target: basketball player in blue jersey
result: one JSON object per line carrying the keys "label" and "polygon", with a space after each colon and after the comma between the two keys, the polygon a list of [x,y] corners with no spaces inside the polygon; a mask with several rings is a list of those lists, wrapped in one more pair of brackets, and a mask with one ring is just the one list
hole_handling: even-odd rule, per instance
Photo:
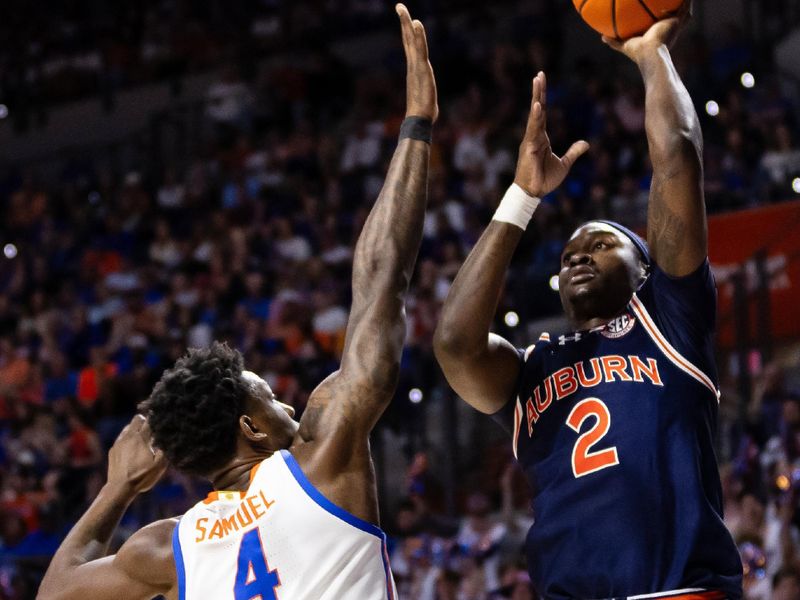
{"label": "basketball player in blue jersey", "polygon": [[[431,131],[438,114],[436,89],[422,23],[412,20],[404,5],[397,5],[407,62],[407,113],[384,186],[360,234],[353,261],[353,297],[341,367],[316,388],[299,423],[292,419],[293,409],[278,402],[266,382],[244,369],[240,353],[218,343],[206,350],[192,350],[165,373],[144,405],[145,417],[137,417],[120,436],[109,454],[108,482],[58,550],[43,581],[37,598],[70,600],[149,599],[160,594],[171,600],[394,600],[396,595],[386,555],[385,538],[380,529],[374,471],[368,442],[371,430],[394,394],[405,333],[404,301],[423,232]],[[216,491],[179,518],[158,521],[133,534],[115,555],[108,555],[109,542],[122,515],[137,495],[153,487],[165,469],[166,459],[180,471],[208,478]]]}
{"label": "basketball player in blue jersey", "polygon": [[638,64],[646,89],[646,130],[654,172],[648,208],[647,242],[619,224],[599,221],[586,223],[572,234],[563,251],[559,282],[560,297],[572,330],[561,335],[542,335],[535,345],[519,352],[507,341],[489,331],[511,257],[541,197],[556,188],[588,145],[577,141],[561,159],[552,152],[545,127],[545,77],[541,73],[534,79],[531,111],[520,151],[514,184],[500,204],[494,218],[460,270],[445,303],[434,341],[436,355],[452,388],[477,410],[493,415],[513,433],[513,448],[532,488],[535,521],[526,540],[529,572],[539,594],[546,599],[655,598],[741,598],[741,565],[736,548],[721,519],[722,499],[713,443],[718,406],[717,378],[712,349],[716,294],[708,262],[702,178],[701,132],[692,102],[673,65],[669,49],[682,23],[675,18],[655,24],[642,36],[625,41],[603,40]]}

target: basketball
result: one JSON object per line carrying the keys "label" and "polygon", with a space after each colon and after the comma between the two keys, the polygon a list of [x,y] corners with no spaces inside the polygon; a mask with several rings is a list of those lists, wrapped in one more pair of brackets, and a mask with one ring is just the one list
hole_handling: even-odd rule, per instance
{"label": "basketball", "polygon": [[625,39],[644,33],[652,24],[675,13],[682,5],[685,0],[573,0],[574,5],[585,22],[597,31],[610,38]]}

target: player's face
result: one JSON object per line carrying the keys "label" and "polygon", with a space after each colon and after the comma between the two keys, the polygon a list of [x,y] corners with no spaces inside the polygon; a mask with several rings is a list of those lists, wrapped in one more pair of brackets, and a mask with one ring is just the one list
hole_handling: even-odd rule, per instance
{"label": "player's face", "polygon": [[559,275],[559,291],[564,308],[569,313],[569,307],[578,303],[595,309],[595,314],[588,316],[614,316],[609,311],[621,310],[630,299],[643,274],[638,252],[632,242],[624,235],[605,223],[591,222],[577,229],[567,243],[561,257],[561,269]]}
{"label": "player's face", "polygon": [[250,406],[248,406],[248,411],[253,413],[251,417],[256,426],[267,435],[266,443],[271,451],[288,448],[291,444],[299,427],[298,422],[293,419],[295,412],[293,407],[278,401],[270,387],[264,379],[249,371],[244,371],[242,376],[251,386]]}

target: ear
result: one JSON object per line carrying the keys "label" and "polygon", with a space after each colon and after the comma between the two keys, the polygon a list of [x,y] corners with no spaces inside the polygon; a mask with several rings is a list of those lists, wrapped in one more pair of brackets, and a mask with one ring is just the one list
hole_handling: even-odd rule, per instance
{"label": "ear", "polygon": [[637,287],[641,287],[647,279],[650,273],[650,266],[645,263],[646,262],[639,260],[640,270],[640,275]]}
{"label": "ear", "polygon": [[252,419],[246,415],[241,415],[239,421],[240,429],[247,440],[256,443],[263,443],[267,441],[268,437],[267,433],[259,432]]}

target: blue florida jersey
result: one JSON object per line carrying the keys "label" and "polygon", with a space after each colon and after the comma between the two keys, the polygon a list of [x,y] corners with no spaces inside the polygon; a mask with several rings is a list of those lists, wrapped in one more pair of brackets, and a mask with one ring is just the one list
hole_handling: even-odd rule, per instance
{"label": "blue florida jersey", "polygon": [[548,599],[662,597],[710,592],[709,597],[741,598],[741,563],[734,543],[722,520],[721,488],[713,444],[719,397],[712,345],[717,296],[707,260],[693,275],[672,279],[656,267],[620,316],[595,330],[543,337],[519,356],[523,364],[517,396],[494,417],[513,432],[514,451],[533,489],[534,523],[526,539],[529,571],[539,593]]}

